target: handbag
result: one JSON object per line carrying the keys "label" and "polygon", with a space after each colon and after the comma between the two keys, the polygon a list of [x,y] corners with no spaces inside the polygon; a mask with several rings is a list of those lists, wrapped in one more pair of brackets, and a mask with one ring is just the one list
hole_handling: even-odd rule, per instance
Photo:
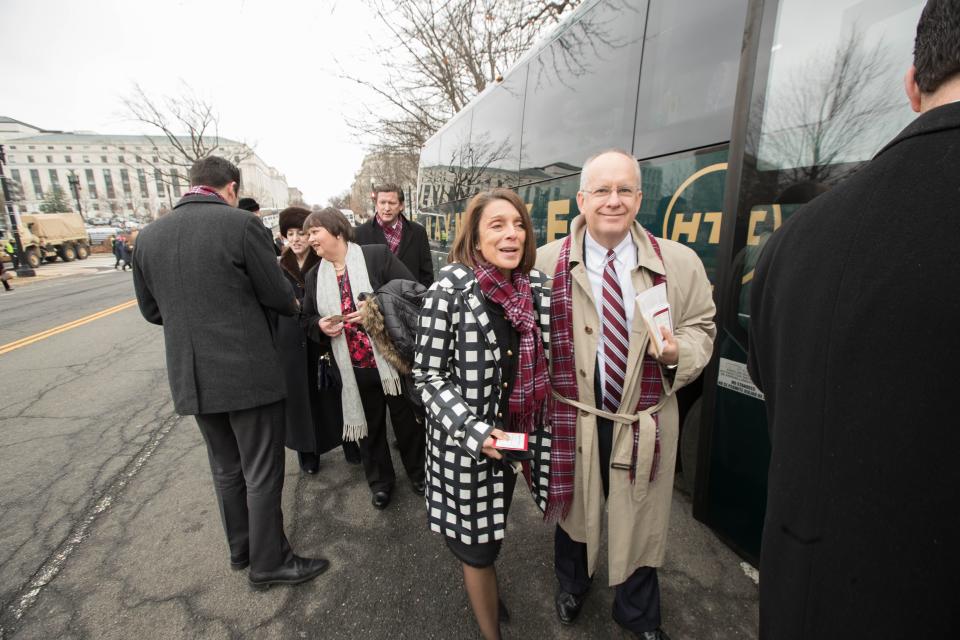
{"label": "handbag", "polygon": [[318,358],[318,389],[325,390],[340,390],[342,387],[342,381],[339,370],[330,352],[326,352]]}

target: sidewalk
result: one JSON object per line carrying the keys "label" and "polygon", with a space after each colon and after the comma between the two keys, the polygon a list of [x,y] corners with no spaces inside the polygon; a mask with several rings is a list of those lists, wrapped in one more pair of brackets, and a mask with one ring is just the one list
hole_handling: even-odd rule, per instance
{"label": "sidewalk", "polygon": [[[76,275],[92,275],[112,270],[116,258],[111,254],[94,253],[84,260],[75,260],[64,264],[61,260],[51,263],[44,262],[41,266],[34,270],[36,275],[28,277],[14,277],[10,282],[15,289],[19,287],[26,286],[59,278]],[[11,262],[4,262],[4,272],[9,269],[11,273],[16,273]]]}

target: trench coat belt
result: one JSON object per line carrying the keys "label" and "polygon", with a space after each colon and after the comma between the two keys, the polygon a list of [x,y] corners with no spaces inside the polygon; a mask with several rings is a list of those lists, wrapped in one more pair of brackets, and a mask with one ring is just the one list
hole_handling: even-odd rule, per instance
{"label": "trench coat belt", "polygon": [[644,417],[651,417],[663,407],[666,401],[665,397],[661,399],[658,403],[642,411],[630,414],[616,413],[612,413],[596,407],[571,399],[565,397],[555,390],[552,390],[553,395],[556,400],[568,405],[619,424],[630,425],[641,420]]}

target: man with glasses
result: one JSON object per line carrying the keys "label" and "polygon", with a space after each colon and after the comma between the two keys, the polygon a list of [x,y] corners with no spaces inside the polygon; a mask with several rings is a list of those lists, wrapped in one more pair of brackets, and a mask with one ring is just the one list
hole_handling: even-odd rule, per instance
{"label": "man with glasses", "polygon": [[[551,382],[559,400],[552,409],[553,423],[548,518],[558,520],[555,536],[555,569],[559,584],[555,604],[560,623],[572,624],[584,604],[598,560],[605,503],[607,513],[609,584],[616,587],[613,617],[618,624],[646,640],[667,639],[660,626],[660,598],[656,567],[663,563],[672,495],[679,422],[675,391],[696,378],[709,359],[715,332],[711,288],[700,260],[692,250],[676,242],[656,238],[635,221],[642,199],[639,165],[629,153],[610,149],[585,161],[577,201],[581,214],[572,221],[570,236],[540,248],[536,268],[553,276],[551,308]],[[663,349],[657,352],[636,307],[635,295],[660,284],[665,284],[674,330],[662,330]]]}

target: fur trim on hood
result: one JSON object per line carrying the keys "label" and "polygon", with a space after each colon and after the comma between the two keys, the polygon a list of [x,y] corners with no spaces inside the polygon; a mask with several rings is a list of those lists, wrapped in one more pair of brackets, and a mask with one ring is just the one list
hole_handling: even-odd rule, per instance
{"label": "fur trim on hood", "polygon": [[302,285],[305,285],[305,277],[307,272],[321,261],[321,260],[311,248],[304,262],[303,269],[300,268],[295,254],[289,247],[285,247],[281,255],[279,262],[281,267]]}

